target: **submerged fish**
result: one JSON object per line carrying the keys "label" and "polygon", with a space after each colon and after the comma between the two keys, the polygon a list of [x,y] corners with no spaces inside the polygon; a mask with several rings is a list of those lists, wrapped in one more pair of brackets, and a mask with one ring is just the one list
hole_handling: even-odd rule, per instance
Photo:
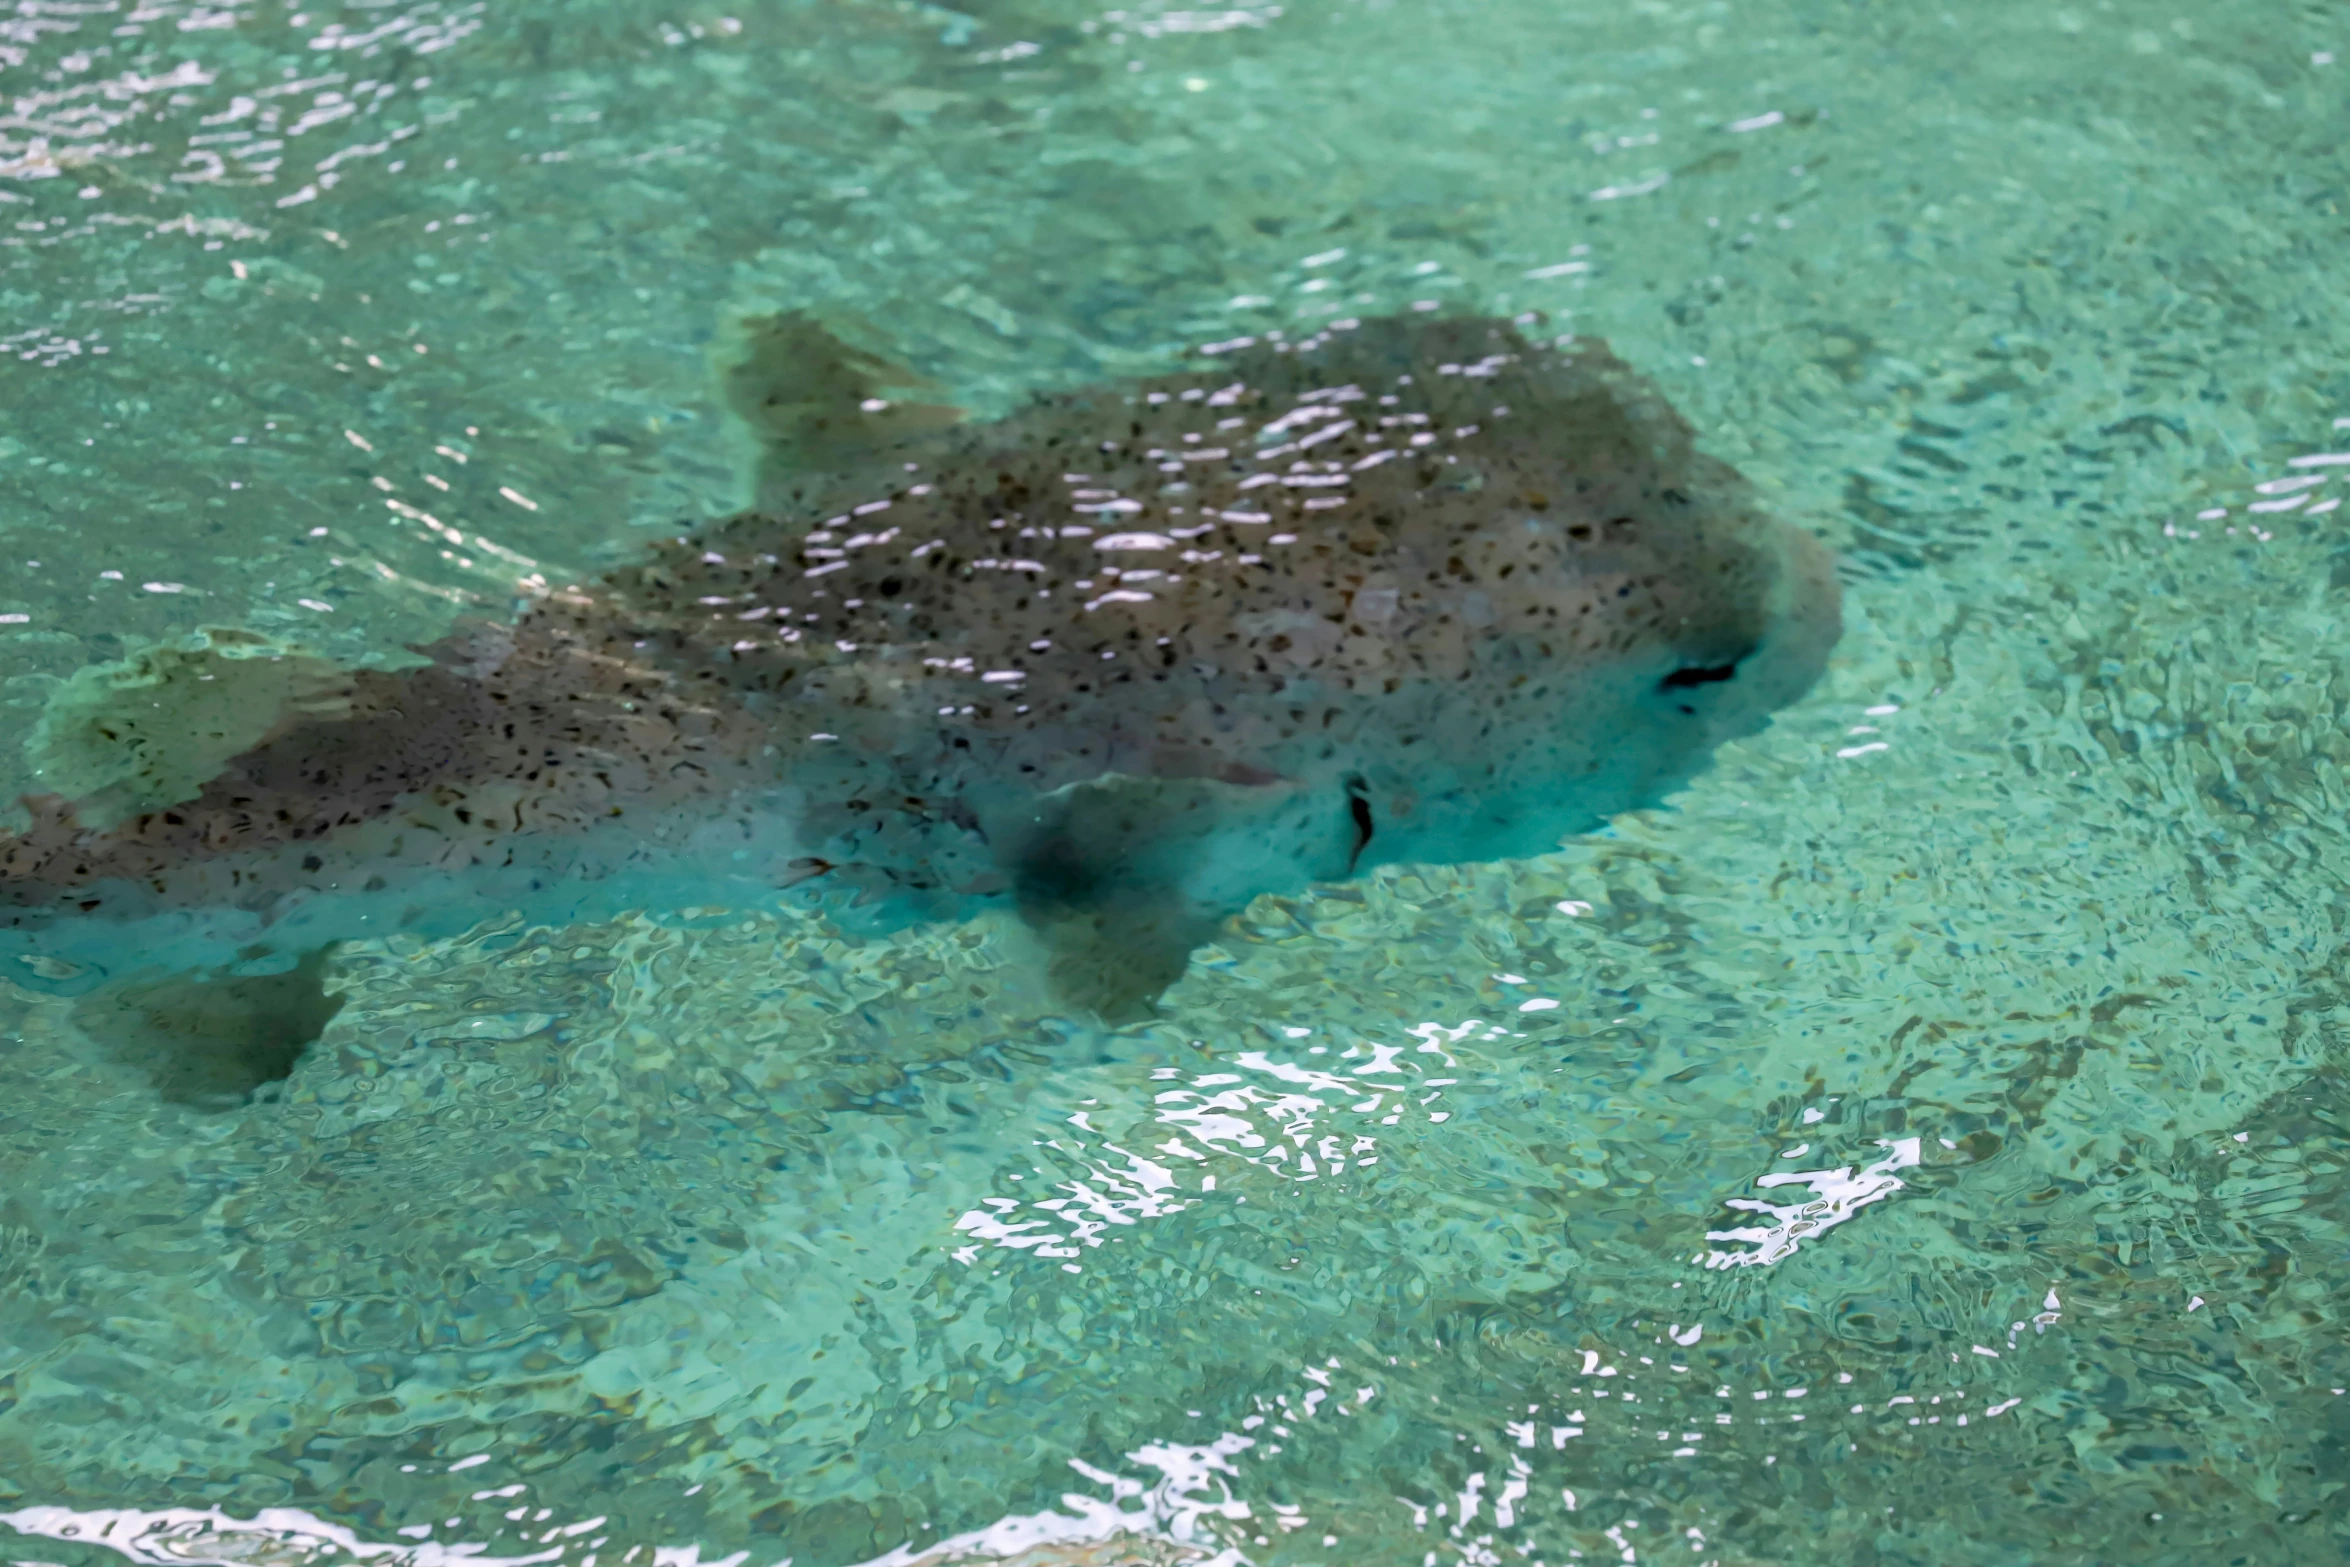
{"label": "submerged fish", "polygon": [[1674,786],[1815,682],[1840,627],[1830,559],[1806,533],[1772,519],[1653,389],[1594,341],[1539,345],[1499,321],[1419,316],[1331,327],[1304,341],[1225,345],[1188,373],[1045,396],[993,423],[868,396],[886,368],[840,351],[808,385],[765,395],[778,448],[755,511],[670,542],[596,583],[553,593],[508,627],[469,626],[429,650],[430,667],[305,683],[301,702],[183,799],[120,819],[45,797],[29,830],[0,841],[0,936],[24,961],[198,967],[370,933],[461,928],[495,907],[553,920],[624,908],[743,905],[795,884],[912,918],[1009,903],[1043,939],[1065,995],[1115,1015],[1147,1004],[1218,924],[1253,898],[1399,861],[1464,862],[1538,853]]}

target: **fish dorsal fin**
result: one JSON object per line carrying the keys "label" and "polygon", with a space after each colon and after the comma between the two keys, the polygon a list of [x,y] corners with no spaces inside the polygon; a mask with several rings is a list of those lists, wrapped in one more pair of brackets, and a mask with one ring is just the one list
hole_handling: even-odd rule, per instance
{"label": "fish dorsal fin", "polygon": [[954,425],[963,417],[960,408],[919,400],[919,394],[938,391],[937,383],[843,337],[843,331],[865,336],[851,316],[824,321],[805,311],[788,311],[741,320],[721,372],[726,401],[756,445],[754,505],[766,505],[779,494],[784,480],[857,469],[907,440]]}

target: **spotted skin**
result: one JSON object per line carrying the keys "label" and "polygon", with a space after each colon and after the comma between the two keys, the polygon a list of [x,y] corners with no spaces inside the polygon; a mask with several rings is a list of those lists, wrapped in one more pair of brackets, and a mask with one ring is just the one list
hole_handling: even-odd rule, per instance
{"label": "spotted skin", "polygon": [[770,489],[762,508],[661,546],[601,581],[553,593],[510,627],[470,626],[433,648],[430,669],[352,676],[347,702],[234,759],[195,799],[95,832],[62,800],[36,800],[34,827],[0,843],[0,920],[19,928],[220,903],[268,920],[276,903],[398,884],[428,898],[433,874],[487,869],[529,883],[616,858],[641,860],[733,816],[760,854],[727,859],[737,884],[852,886],[933,912],[1008,898],[1078,967],[1134,972],[1071,984],[1110,1011],[1146,999],[1214,925],[1253,896],[1398,860],[1469,860],[1535,852],[1672,786],[1813,683],[1839,630],[1834,574],[1810,536],[1770,518],[1652,389],[1595,342],[1537,345],[1498,321],[1415,316],[1221,350],[1180,375],[1043,396],[1003,420],[942,427],[936,410],[841,409],[864,432]]}

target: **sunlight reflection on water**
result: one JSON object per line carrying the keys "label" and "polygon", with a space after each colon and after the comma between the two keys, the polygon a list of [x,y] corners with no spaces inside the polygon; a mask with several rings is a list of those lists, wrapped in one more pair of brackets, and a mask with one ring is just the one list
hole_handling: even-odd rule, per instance
{"label": "sunlight reflection on water", "polygon": [[75,672],[230,626],[342,661],[381,660],[733,505],[745,480],[709,359],[742,315],[812,307],[862,321],[968,408],[1159,365],[1182,348],[1416,305],[1542,312],[1654,374],[1716,452],[1842,552],[1853,627],[1822,690],[1676,800],[1536,862],[1420,874],[1255,907],[1202,956],[1155,1023],[1107,1033],[1053,1012],[981,931],[866,939],[766,909],[684,930],[633,919],[350,947],[336,959],[345,1008],[275,1101],[209,1115],[162,1103],[33,983],[0,991],[0,1506],[25,1560],[624,1567],[1496,1561],[2337,1561],[2344,1443],[2340,817],[2350,807],[2339,629],[2349,349],[2337,301],[2338,21],[2289,7],[2190,5],[2162,18],[2010,3],[1931,11],[1313,4],[1182,9],[240,4],[22,3],[0,23],[1,710],[27,736]]}

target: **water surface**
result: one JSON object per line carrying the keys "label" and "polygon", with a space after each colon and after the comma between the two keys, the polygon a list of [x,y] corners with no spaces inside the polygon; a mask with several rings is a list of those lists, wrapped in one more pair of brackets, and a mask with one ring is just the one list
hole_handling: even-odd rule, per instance
{"label": "water surface", "polygon": [[[1196,960],[1155,1021],[1112,1031],[1055,1007],[986,924],[853,936],[777,906],[536,929],[489,910],[466,937],[339,949],[336,1012],[281,1086],[230,1110],[186,1102],[30,973],[0,999],[0,1502],[11,1561],[711,1562],[1036,1561],[1909,1563],[2338,1561],[2350,1545],[2343,955],[2342,480],[2350,447],[2340,6],[1750,5],[1295,4],[1207,9],[850,5],[17,3],[0,32],[0,696],[21,739],[76,670],[232,626],[345,661],[379,660],[739,502],[748,458],[717,394],[732,322],[786,308],[857,324],[967,408],[1168,364],[1189,345],[1432,301],[1594,333],[1665,386],[1707,444],[1843,553],[1848,631],[1823,685],[1679,796],[1535,862],[1415,872],[1254,907]],[[8,793],[43,786],[40,748],[0,758]]]}

